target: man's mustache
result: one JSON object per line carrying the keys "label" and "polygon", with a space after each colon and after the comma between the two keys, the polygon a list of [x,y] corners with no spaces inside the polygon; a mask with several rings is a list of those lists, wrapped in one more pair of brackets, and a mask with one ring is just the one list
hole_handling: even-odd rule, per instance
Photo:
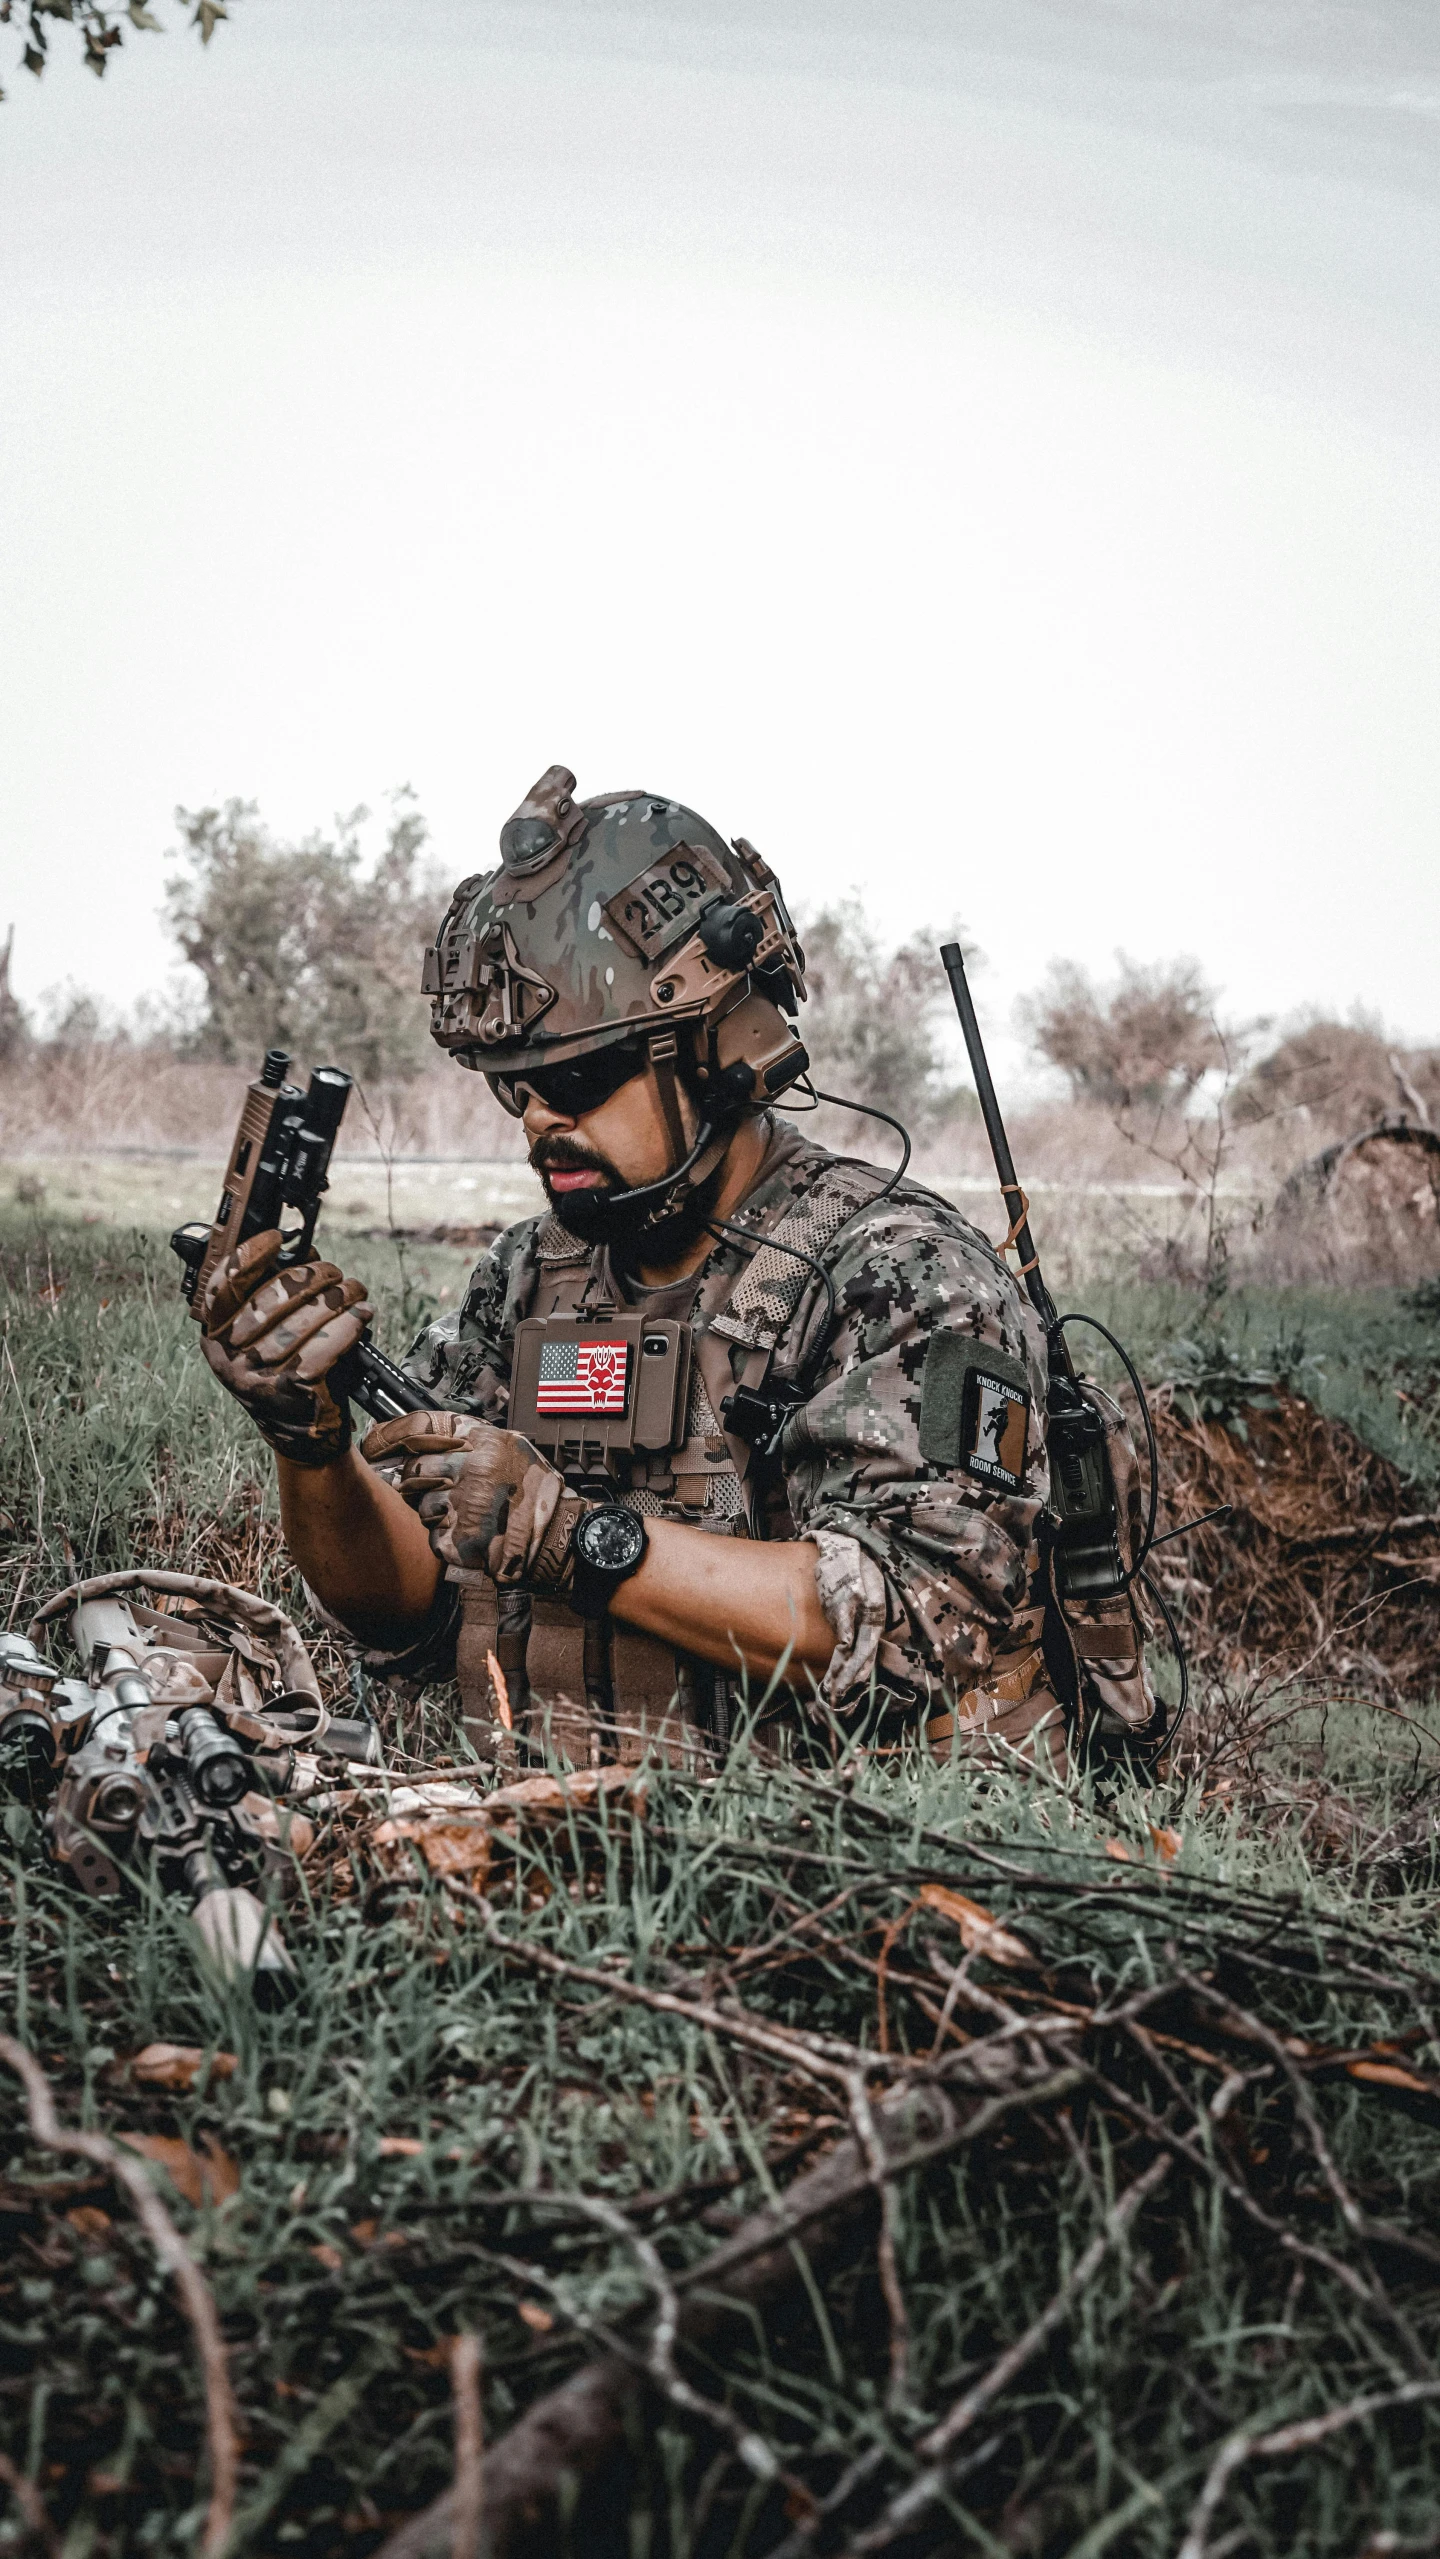
{"label": "man's mustache", "polygon": [[545,1133],[536,1139],[529,1150],[529,1164],[541,1177],[548,1170],[596,1171],[610,1184],[622,1187],[617,1170],[603,1155],[560,1133]]}

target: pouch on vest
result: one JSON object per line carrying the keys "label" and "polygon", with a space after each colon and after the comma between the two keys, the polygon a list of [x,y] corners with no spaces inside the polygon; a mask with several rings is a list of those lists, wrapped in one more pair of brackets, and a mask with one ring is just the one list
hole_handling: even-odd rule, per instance
{"label": "pouch on vest", "polygon": [[508,1426],[533,1442],[577,1490],[593,1487],[609,1494],[629,1481],[631,1455],[660,1455],[683,1442],[691,1357],[690,1324],[635,1314],[557,1313],[523,1319],[516,1327]]}
{"label": "pouch on vest", "polygon": [[[705,1729],[672,1646],[628,1628],[578,1620],[563,1603],[506,1594],[500,1600],[485,1575],[455,1576],[467,1582],[459,1660],[462,1700],[482,1751],[494,1712],[489,1666],[491,1647],[508,1683],[518,1731],[529,1745],[580,1766],[602,1760],[637,1761],[649,1753],[679,1765],[692,1761]],[[572,1487],[613,1499],[684,1442],[691,1370],[691,1326],[685,1322],[603,1310],[562,1310],[522,1319],[516,1326],[507,1421],[547,1456]]]}

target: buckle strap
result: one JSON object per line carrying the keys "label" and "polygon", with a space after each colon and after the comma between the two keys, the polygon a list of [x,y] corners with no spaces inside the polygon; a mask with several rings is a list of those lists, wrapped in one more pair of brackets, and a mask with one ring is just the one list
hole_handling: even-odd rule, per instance
{"label": "buckle strap", "polygon": [[1043,1648],[1038,1644],[1018,1655],[998,1656],[989,1679],[965,1693],[953,1708],[930,1720],[925,1726],[925,1738],[933,1749],[951,1740],[957,1731],[982,1728],[1004,1708],[1024,1703],[1034,1691],[1044,1670]]}

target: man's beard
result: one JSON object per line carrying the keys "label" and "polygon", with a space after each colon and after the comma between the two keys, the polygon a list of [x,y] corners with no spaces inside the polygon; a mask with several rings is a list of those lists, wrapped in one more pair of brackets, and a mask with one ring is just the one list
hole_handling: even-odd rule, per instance
{"label": "man's beard", "polygon": [[[725,1155],[671,1213],[656,1217],[664,1193],[647,1185],[645,1199],[633,1202],[626,1196],[623,1176],[608,1158],[573,1139],[557,1134],[540,1136],[530,1150],[530,1163],[544,1182],[551,1210],[566,1231],[585,1244],[606,1246],[615,1265],[622,1269],[641,1263],[662,1268],[677,1259],[702,1235],[714,1211],[724,1172]],[[546,1173],[559,1169],[586,1169],[603,1175],[603,1185],[554,1193]]]}

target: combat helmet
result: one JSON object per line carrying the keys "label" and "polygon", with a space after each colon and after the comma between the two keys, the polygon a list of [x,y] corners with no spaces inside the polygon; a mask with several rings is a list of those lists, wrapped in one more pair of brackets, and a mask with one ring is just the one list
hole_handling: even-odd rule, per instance
{"label": "combat helmet", "polygon": [[624,1045],[655,1063],[665,1088],[681,1072],[697,1092],[709,1138],[721,1123],[778,1095],[805,1073],[809,1060],[790,1016],[805,997],[804,956],[774,873],[744,837],[728,843],[699,814],[659,794],[630,790],[577,801],[574,774],[558,764],[548,769],[502,828],[500,868],[461,881],[425,959],[423,986],[432,999],[432,1036],[464,1066],[484,1073],[512,1110],[509,1078]]}

